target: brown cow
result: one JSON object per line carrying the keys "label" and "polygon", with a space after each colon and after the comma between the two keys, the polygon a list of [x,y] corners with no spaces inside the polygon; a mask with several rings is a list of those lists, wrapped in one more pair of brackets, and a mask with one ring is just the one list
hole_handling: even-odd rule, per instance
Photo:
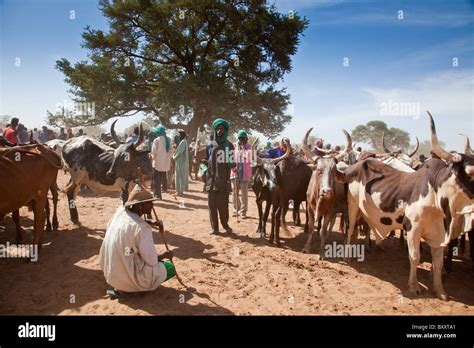
{"label": "brown cow", "polygon": [[[343,208],[341,212],[343,217],[347,218],[347,207],[344,184],[336,179],[337,176],[341,176],[343,182],[344,174],[336,169],[337,162],[345,156],[346,151],[350,151],[351,145],[348,139],[348,145],[344,151],[323,156],[312,156],[307,146],[307,140],[312,128],[310,128],[303,139],[301,146],[308,159],[315,164],[315,169],[312,174],[310,182],[308,186],[307,193],[308,229],[308,239],[302,251],[306,254],[310,252],[311,245],[314,232],[314,225],[315,219],[320,224],[322,219],[322,226],[319,226],[319,230],[321,241],[319,254],[321,259],[324,258],[324,253],[326,233],[328,226],[333,220],[337,212],[336,203]],[[348,135],[345,130],[346,138]]]}
{"label": "brown cow", "polygon": [[[17,211],[20,207],[32,204],[34,215],[34,242],[40,249],[44,230],[44,212],[47,201],[47,195],[48,191],[56,182],[58,170],[61,168],[61,159],[54,151],[42,145],[31,145],[7,148],[0,148],[0,195],[2,199],[0,202],[0,216]],[[21,242],[22,238],[21,229],[17,229],[17,240]]]}

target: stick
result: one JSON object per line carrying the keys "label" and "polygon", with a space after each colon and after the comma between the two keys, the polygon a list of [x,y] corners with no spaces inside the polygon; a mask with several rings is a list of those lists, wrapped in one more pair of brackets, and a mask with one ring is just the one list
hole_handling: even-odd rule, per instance
{"label": "stick", "polygon": [[[160,227],[162,228],[159,228],[160,235],[164,243],[165,247],[167,251],[170,251],[164,235],[164,228]],[[187,289],[188,287],[184,284],[179,276],[177,271],[176,268],[176,264],[175,267],[176,278],[181,285]],[[153,206],[152,210],[154,214],[156,221],[159,221],[158,216]],[[169,260],[172,261],[172,260],[173,259]]]}

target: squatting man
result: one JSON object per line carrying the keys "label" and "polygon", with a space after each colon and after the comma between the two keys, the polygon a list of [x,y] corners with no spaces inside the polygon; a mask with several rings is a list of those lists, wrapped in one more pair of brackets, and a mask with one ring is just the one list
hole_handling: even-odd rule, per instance
{"label": "squatting man", "polygon": [[151,291],[156,289],[161,284],[176,275],[176,270],[171,260],[173,256],[171,250],[158,255],[154,245],[151,224],[159,227],[163,226],[161,221],[150,221],[142,219],[142,215],[150,216],[153,209],[153,201],[158,200],[153,195],[141,186],[136,185],[124,206],[120,206],[108,223],[106,233],[100,250],[99,261],[107,283],[114,288],[107,292],[113,296],[118,296],[118,291],[131,292]]}

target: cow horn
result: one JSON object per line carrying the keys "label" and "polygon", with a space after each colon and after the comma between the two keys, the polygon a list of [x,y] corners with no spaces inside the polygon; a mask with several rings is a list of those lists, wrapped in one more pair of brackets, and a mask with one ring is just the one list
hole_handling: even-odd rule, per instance
{"label": "cow horn", "polygon": [[392,152],[386,147],[385,142],[385,132],[383,132],[382,135],[382,145],[383,149],[385,152],[385,153],[389,154]]}
{"label": "cow horn", "polygon": [[255,150],[255,149],[259,142],[259,138],[256,138],[253,142],[251,146],[251,149],[254,150]]}
{"label": "cow horn", "polygon": [[332,149],[325,149],[315,146],[316,149],[321,152],[327,154],[325,155],[329,155],[333,153],[335,151]]}
{"label": "cow horn", "polygon": [[286,150],[285,154],[277,158],[271,160],[272,163],[276,165],[276,164],[285,159],[288,158],[291,152],[291,147],[289,143],[287,141],[286,144]]}
{"label": "cow horn", "polygon": [[458,134],[464,137],[464,152],[465,154],[469,154],[473,152],[472,151],[470,145],[470,141],[467,135],[463,134]]}
{"label": "cow horn", "polygon": [[431,143],[431,146],[433,151],[438,157],[447,161],[452,161],[453,159],[453,155],[445,150],[441,148],[438,141],[435,124],[432,116],[430,112],[428,110],[427,112],[430,118]]}
{"label": "cow horn", "polygon": [[313,157],[309,150],[307,146],[307,142],[309,135],[313,129],[314,128],[310,128],[306,133],[302,141],[301,146],[305,155],[312,163],[316,164],[316,158],[317,156],[313,158]]}
{"label": "cow horn", "polygon": [[352,140],[348,132],[344,129],[342,129],[342,130],[345,135],[347,143],[345,149],[340,151],[335,157],[338,161],[344,158],[345,154],[351,151],[352,149]]}
{"label": "cow horn", "polygon": [[117,121],[116,119],[112,124],[111,127],[110,132],[113,139],[119,147],[122,143],[123,144],[120,140],[116,134],[115,129],[115,125]]}
{"label": "cow horn", "polygon": [[135,149],[143,142],[144,136],[144,134],[142,122],[140,122],[139,127],[139,136],[136,142],[132,144]]}
{"label": "cow horn", "polygon": [[419,140],[417,136],[416,138],[416,145],[414,149],[411,153],[408,153],[409,158],[410,157],[413,157],[418,150],[419,148]]}

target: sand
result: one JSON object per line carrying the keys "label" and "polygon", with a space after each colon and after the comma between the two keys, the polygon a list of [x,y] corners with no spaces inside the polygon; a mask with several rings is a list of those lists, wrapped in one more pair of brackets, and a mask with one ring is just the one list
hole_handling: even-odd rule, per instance
{"label": "sand", "polygon": [[[339,259],[318,260],[319,237],[314,241],[311,254],[300,253],[307,238],[302,227],[295,227],[291,221],[289,225],[293,238],[282,233],[282,248],[269,245],[267,238],[262,240],[256,232],[257,212],[253,194],[249,198],[249,218],[237,223],[235,216],[229,221],[234,230],[233,234],[210,235],[206,195],[201,192],[202,183],[191,182],[189,191],[182,200],[175,200],[173,195],[164,193],[164,200],[154,204],[169,233],[166,238],[174,253],[177,270],[184,282],[190,289],[183,288],[176,279],[171,279],[153,292],[124,295],[117,299],[109,299],[106,295],[107,285],[98,264],[98,254],[108,221],[121,201],[118,193],[100,197],[90,195],[78,196],[77,201],[81,226],[70,223],[66,196],[61,192],[59,204],[59,231],[45,232],[44,245],[38,262],[32,263],[22,259],[0,259],[0,314],[81,315],[363,315],[474,315],[474,284],[470,261],[467,256],[454,257],[454,273],[443,277],[445,289],[451,297],[448,303],[435,298],[430,279],[431,259],[428,248],[424,249],[418,272],[418,279],[424,292],[416,297],[410,295],[407,287],[409,264],[406,247],[400,247],[398,239],[383,240],[385,250],[379,253],[366,253],[364,261],[346,263]],[[0,225],[0,244],[15,241],[15,229],[12,221],[8,216]],[[21,208],[21,219],[27,243],[32,241],[32,213],[26,208]],[[342,242],[342,233],[332,232],[328,242]],[[155,233],[156,250],[163,251],[164,247],[159,234]],[[60,188],[67,182],[67,175],[59,173]]]}

